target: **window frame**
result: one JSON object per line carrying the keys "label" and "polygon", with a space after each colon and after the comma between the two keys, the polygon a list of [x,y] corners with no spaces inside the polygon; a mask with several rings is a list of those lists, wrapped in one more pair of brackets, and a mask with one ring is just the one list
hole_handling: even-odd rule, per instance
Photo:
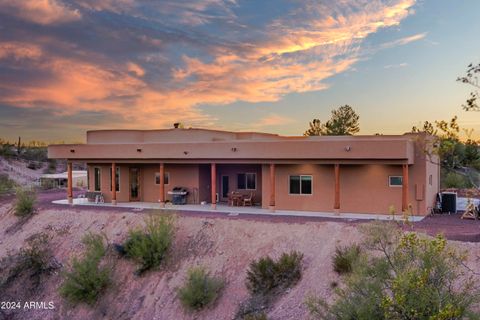
{"label": "window frame", "polygon": [[[160,172],[155,172],[154,177],[154,184],[159,186],[160,184]],[[164,172],[164,182],[165,180],[168,182],[163,184],[165,185],[169,185],[170,183],[170,173],[168,172]],[[157,174],[159,178],[159,182],[157,184]],[[166,176],[166,180],[165,178]]]}
{"label": "window frame", "polygon": [[[388,186],[391,187],[395,188],[402,187],[403,185],[403,175],[389,175],[388,178]],[[392,184],[391,181],[392,183],[391,179],[393,178],[399,178],[401,179],[401,183],[399,185],[397,184]]]}
{"label": "window frame", "polygon": [[[93,169],[94,175],[94,188],[93,188],[95,192],[101,192],[102,188],[102,168],[100,167],[94,167],[94,171]],[[97,169],[99,173],[98,178],[98,185],[99,187],[97,191],[97,176],[96,171]]]}
{"label": "window frame", "polygon": [[[239,172],[241,173],[237,173],[237,185],[236,183],[237,188],[235,189],[239,190],[252,191],[256,191],[257,189],[257,173],[255,172]],[[255,185],[253,189],[252,188],[248,188],[248,182],[247,175],[253,175],[254,177],[254,183]],[[238,184],[239,180],[239,175],[244,175],[245,179],[244,181],[245,185],[245,188],[239,188]]]}
{"label": "window frame", "polygon": [[[313,175],[311,174],[292,174],[288,176],[288,194],[294,196],[311,196],[314,194],[313,181]],[[303,193],[302,190],[302,177],[310,177],[311,179],[311,193]],[[293,176],[298,176],[300,185],[299,188],[299,193],[291,193],[291,187],[290,189],[291,181],[291,177],[295,177]]]}
{"label": "window frame", "polygon": [[[118,179],[116,176],[116,184],[118,184],[118,190],[114,191],[116,192],[120,192],[121,189],[120,184],[121,171],[120,167],[116,166],[115,171],[116,169],[116,174],[118,170]],[[110,190],[112,193],[112,172],[111,167],[109,171],[110,183]]]}

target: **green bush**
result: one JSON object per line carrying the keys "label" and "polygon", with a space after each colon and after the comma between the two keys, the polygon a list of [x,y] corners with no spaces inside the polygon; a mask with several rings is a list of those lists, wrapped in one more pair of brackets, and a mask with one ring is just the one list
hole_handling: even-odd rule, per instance
{"label": "green bush", "polygon": [[127,257],[132,258],[140,264],[140,268],[137,270],[139,274],[151,269],[158,267],[166,257],[174,238],[174,220],[173,216],[150,216],[146,222],[146,226],[144,230],[133,230],[129,232],[129,235],[124,245],[124,247]]}
{"label": "green bush", "polygon": [[36,210],[35,206],[36,202],[36,195],[34,191],[20,188],[17,188],[16,193],[16,200],[14,210],[15,215],[21,218],[25,218],[29,217],[34,214]]}
{"label": "green bush", "polygon": [[457,189],[470,188],[471,184],[469,180],[464,176],[460,174],[453,172],[449,172],[445,174],[442,185],[446,188],[459,188]]}
{"label": "green bush", "polygon": [[8,192],[13,190],[15,186],[15,182],[12,180],[8,178],[10,177],[6,174],[0,174],[0,194],[3,193]]}
{"label": "green bush", "polygon": [[247,279],[246,286],[252,294],[266,294],[278,288],[287,288],[292,286],[300,280],[302,267],[303,254],[296,251],[293,251],[289,253],[284,253],[276,262],[269,257],[263,257],[258,260],[251,263],[248,271],[247,272]]}
{"label": "green bush", "polygon": [[364,226],[365,238],[364,246],[368,251],[362,253],[361,257],[354,265],[351,273],[343,278],[344,284],[335,290],[336,300],[331,304],[320,298],[314,297],[308,298],[307,303],[313,318],[330,320],[371,319],[414,319],[418,320],[477,319],[480,315],[473,311],[478,306],[480,293],[472,279],[465,273],[469,271],[463,267],[466,256],[449,247],[445,239],[440,236],[433,238],[421,237],[414,233],[403,234],[402,231],[388,223],[379,223]]}
{"label": "green bush", "polygon": [[349,273],[352,271],[354,263],[357,261],[361,251],[360,246],[356,245],[350,245],[352,246],[341,247],[337,247],[334,255],[332,260],[333,270],[339,274],[344,274]]}
{"label": "green bush", "polygon": [[37,233],[28,238],[25,246],[21,248],[19,254],[10,254],[0,260],[0,292],[6,292],[12,283],[22,282],[22,293],[28,296],[34,293],[40,284],[42,275],[47,274],[58,267],[54,260],[50,245],[50,237],[44,233]]}
{"label": "green bush", "polygon": [[20,250],[20,254],[23,258],[23,262],[21,268],[27,269],[31,269],[35,275],[37,275],[50,269],[51,265],[51,260],[53,256],[49,244],[50,238],[47,234],[43,233],[38,233],[30,237],[27,241],[27,245]]}
{"label": "green bush", "polygon": [[218,298],[220,293],[224,285],[223,279],[212,277],[202,268],[194,268],[188,271],[188,278],[184,286],[179,289],[178,295],[181,302],[184,307],[191,310],[199,310],[211,304]]}
{"label": "green bush", "polygon": [[106,266],[100,266],[101,261],[106,253],[106,248],[103,241],[103,236],[96,234],[87,234],[83,240],[86,250],[84,256],[80,259],[74,257],[69,271],[65,273],[65,279],[60,289],[60,294],[70,302],[75,303],[84,302],[88,304],[94,304],[99,296],[110,283],[110,269]]}

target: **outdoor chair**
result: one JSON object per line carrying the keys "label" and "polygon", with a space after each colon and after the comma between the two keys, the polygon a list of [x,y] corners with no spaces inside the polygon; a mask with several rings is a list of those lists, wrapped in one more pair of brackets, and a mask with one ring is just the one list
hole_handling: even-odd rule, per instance
{"label": "outdoor chair", "polygon": [[106,202],[104,200],[103,194],[99,193],[101,194],[96,195],[95,198],[95,203],[97,204]]}
{"label": "outdoor chair", "polygon": [[479,214],[478,209],[473,202],[469,202],[464,213],[462,214],[461,219],[470,219],[477,220],[479,216]]}
{"label": "outdoor chair", "polygon": [[249,196],[243,199],[243,206],[253,206],[253,202],[254,192],[251,192]]}

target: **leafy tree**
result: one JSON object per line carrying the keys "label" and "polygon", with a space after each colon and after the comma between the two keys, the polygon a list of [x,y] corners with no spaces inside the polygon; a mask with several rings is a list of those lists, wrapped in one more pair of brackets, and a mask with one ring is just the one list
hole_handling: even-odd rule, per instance
{"label": "leafy tree", "polygon": [[479,147],[477,142],[471,139],[469,139],[465,142],[464,159],[464,164],[470,166],[476,163],[476,162],[480,157]]}
{"label": "leafy tree", "polygon": [[412,132],[419,133],[423,132],[435,136],[437,140],[435,144],[437,146],[434,151],[440,157],[441,165],[447,168],[452,169],[464,164],[464,156],[465,148],[459,137],[460,128],[457,121],[459,117],[455,116],[449,121],[442,120],[432,123],[428,121],[424,122],[421,128],[415,126],[412,128]]}
{"label": "leafy tree", "polygon": [[332,116],[330,120],[325,124],[326,130],[326,135],[353,135],[359,132],[359,117],[357,113],[348,105],[344,105],[335,110],[332,111]]}
{"label": "leafy tree", "polygon": [[480,100],[480,95],[479,91],[480,87],[479,79],[477,74],[480,74],[480,62],[477,66],[472,63],[467,66],[466,75],[461,77],[457,77],[457,81],[467,84],[475,88],[470,94],[470,98],[466,99],[466,104],[463,105],[463,108],[467,111],[480,111],[480,105],[478,101]]}
{"label": "leafy tree", "polygon": [[353,135],[359,132],[359,115],[349,105],[345,105],[331,111],[331,118],[323,125],[319,119],[313,119],[313,121],[309,123],[310,128],[303,134],[306,136],[331,135],[337,136],[338,135]]}
{"label": "leafy tree", "polygon": [[478,319],[479,315],[476,311],[480,296],[472,275],[464,265],[466,255],[449,246],[442,236],[432,238],[422,237],[414,233],[404,233],[393,224],[377,222],[362,227],[366,237],[362,247],[366,248],[353,266],[352,272],[341,277],[345,285],[337,287],[335,291],[336,300],[331,304],[321,298],[311,297],[306,301],[313,317],[319,319],[345,320],[360,319],[399,319],[435,320]]}
{"label": "leafy tree", "polygon": [[321,123],[322,122],[318,119],[313,119],[313,121],[309,123],[309,129],[305,131],[304,136],[317,136],[324,135],[325,131],[325,125]]}

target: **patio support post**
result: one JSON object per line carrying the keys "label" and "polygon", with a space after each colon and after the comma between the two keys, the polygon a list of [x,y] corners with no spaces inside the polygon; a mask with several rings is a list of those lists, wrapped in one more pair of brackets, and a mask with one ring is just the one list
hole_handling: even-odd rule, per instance
{"label": "patio support post", "polygon": [[340,207],[340,168],[339,164],[335,164],[334,166],[335,182],[335,190],[334,203],[334,207],[335,213],[339,213]]}
{"label": "patio support post", "polygon": [[272,163],[270,165],[270,195],[269,208],[271,212],[274,212],[275,210],[275,165],[276,164]]}
{"label": "patio support post", "polygon": [[408,200],[409,188],[409,175],[408,164],[403,164],[402,167],[403,171],[402,180],[402,212],[406,212],[407,211],[409,207],[408,206],[409,198]]}
{"label": "patio support post", "polygon": [[117,204],[116,195],[116,166],[115,162],[112,162],[111,173],[111,177],[112,195],[112,204],[116,205]]}
{"label": "patio support post", "polygon": [[159,197],[160,207],[164,207],[165,205],[165,168],[164,163],[160,163],[159,173],[160,185]]}
{"label": "patio support post", "polygon": [[72,162],[68,161],[67,164],[67,196],[68,202],[69,204],[73,204],[73,192],[72,187],[73,183],[72,170]]}
{"label": "patio support post", "polygon": [[216,169],[216,165],[215,163],[211,163],[211,205],[212,209],[216,209]]}

